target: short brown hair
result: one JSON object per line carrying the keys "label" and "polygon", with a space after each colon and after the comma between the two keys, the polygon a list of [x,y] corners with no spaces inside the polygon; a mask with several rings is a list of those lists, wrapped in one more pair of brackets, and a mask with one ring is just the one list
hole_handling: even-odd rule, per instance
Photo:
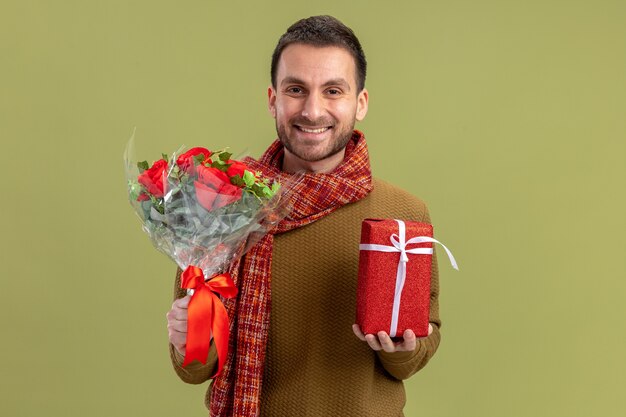
{"label": "short brown hair", "polygon": [[271,69],[271,81],[274,88],[276,88],[276,74],[279,60],[283,50],[290,44],[299,43],[320,47],[331,46],[337,46],[346,49],[353,57],[355,61],[357,86],[359,92],[363,90],[365,83],[367,62],[362,48],[358,39],[352,30],[337,19],[328,15],[321,15],[299,20],[287,29],[287,31],[280,38],[272,56]]}

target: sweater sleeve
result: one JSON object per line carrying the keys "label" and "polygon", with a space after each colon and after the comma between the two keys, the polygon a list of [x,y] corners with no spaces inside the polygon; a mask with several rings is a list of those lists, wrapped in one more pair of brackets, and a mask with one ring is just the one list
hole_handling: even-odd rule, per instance
{"label": "sweater sleeve", "polygon": [[[196,360],[192,362],[185,367],[181,367],[185,357],[179,353],[170,342],[169,347],[171,361],[174,369],[177,374],[184,382],[192,384],[200,384],[208,380],[216,372],[217,356],[215,345],[211,342],[207,363],[203,364]],[[179,267],[176,274],[174,293],[174,299],[183,298],[186,294],[185,290],[180,287],[180,282],[182,271]]]}
{"label": "sweater sleeve", "polygon": [[[433,327],[433,331],[428,337],[424,338],[418,339],[416,349],[410,352],[399,352],[389,353],[382,351],[377,352],[379,358],[386,371],[395,378],[399,380],[404,380],[416,373],[424,367],[435,353],[440,343],[440,332],[441,322],[439,316],[439,304],[438,300],[439,294],[438,265],[435,250],[433,252],[431,275],[430,304],[429,320]],[[427,209],[425,207],[421,222],[431,223],[430,217]]]}

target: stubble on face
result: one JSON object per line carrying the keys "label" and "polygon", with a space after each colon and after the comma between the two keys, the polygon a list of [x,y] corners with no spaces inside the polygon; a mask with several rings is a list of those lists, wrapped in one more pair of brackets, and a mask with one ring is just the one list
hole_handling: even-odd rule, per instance
{"label": "stubble on face", "polygon": [[[278,137],[287,150],[300,159],[307,162],[317,162],[331,157],[344,150],[353,135],[354,126],[354,122],[341,132],[336,132],[334,140],[329,142],[324,148],[318,149],[319,145],[317,140],[297,140],[289,138],[284,125],[276,118],[276,129]],[[288,122],[292,125],[317,126],[332,126],[332,130],[336,128],[336,124],[332,121],[326,120],[319,120],[313,121],[303,117],[298,117]]]}
{"label": "stubble on face", "polygon": [[310,45],[294,44],[285,48],[278,65],[277,76],[277,85],[268,88],[269,107],[275,120],[276,131],[279,139],[285,148],[285,157],[282,168],[294,172],[302,170],[312,172],[330,172],[342,161],[346,146],[352,138],[356,121],[362,120],[367,110],[367,92],[363,90],[357,94],[355,61],[350,52],[340,47],[318,47]]}

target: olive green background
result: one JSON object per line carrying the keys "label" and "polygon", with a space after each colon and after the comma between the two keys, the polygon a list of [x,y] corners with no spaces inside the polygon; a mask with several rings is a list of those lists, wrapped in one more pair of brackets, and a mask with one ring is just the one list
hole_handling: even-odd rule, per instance
{"label": "olive green background", "polygon": [[406,189],[428,202],[438,237],[454,251],[462,269],[458,274],[441,258],[442,346],[429,365],[407,382],[407,416],[622,416],[626,382],[624,196],[626,132],[626,1],[455,1],[353,2],[103,1],[3,0],[0,4],[1,261],[0,302],[1,309],[0,414],[4,416],[201,416],[205,386],[189,386],[177,379],[169,364],[165,314],[170,307],[174,264],[152,248],[127,200],[122,160],[124,145],[136,126],[139,152],[150,160],[181,145],[244,148],[257,157],[276,135],[266,104],[270,57],[278,37],[297,19],[316,14],[333,14],[352,27],[360,38],[369,61],[370,114],[359,126],[368,137],[374,174]]}

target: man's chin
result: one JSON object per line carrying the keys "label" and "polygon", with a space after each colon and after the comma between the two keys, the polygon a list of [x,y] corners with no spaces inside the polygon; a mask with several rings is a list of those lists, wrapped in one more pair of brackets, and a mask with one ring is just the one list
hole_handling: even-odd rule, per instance
{"label": "man's chin", "polygon": [[352,130],[341,138],[331,138],[323,141],[294,139],[287,137],[284,133],[277,130],[279,139],[284,146],[292,155],[305,162],[310,163],[318,162],[330,158],[343,151],[352,136]]}
{"label": "man's chin", "polygon": [[322,150],[317,151],[311,150],[293,149],[286,146],[287,150],[293,155],[299,159],[303,161],[311,163],[318,162],[331,158],[341,152],[346,147],[338,148],[340,149]]}

